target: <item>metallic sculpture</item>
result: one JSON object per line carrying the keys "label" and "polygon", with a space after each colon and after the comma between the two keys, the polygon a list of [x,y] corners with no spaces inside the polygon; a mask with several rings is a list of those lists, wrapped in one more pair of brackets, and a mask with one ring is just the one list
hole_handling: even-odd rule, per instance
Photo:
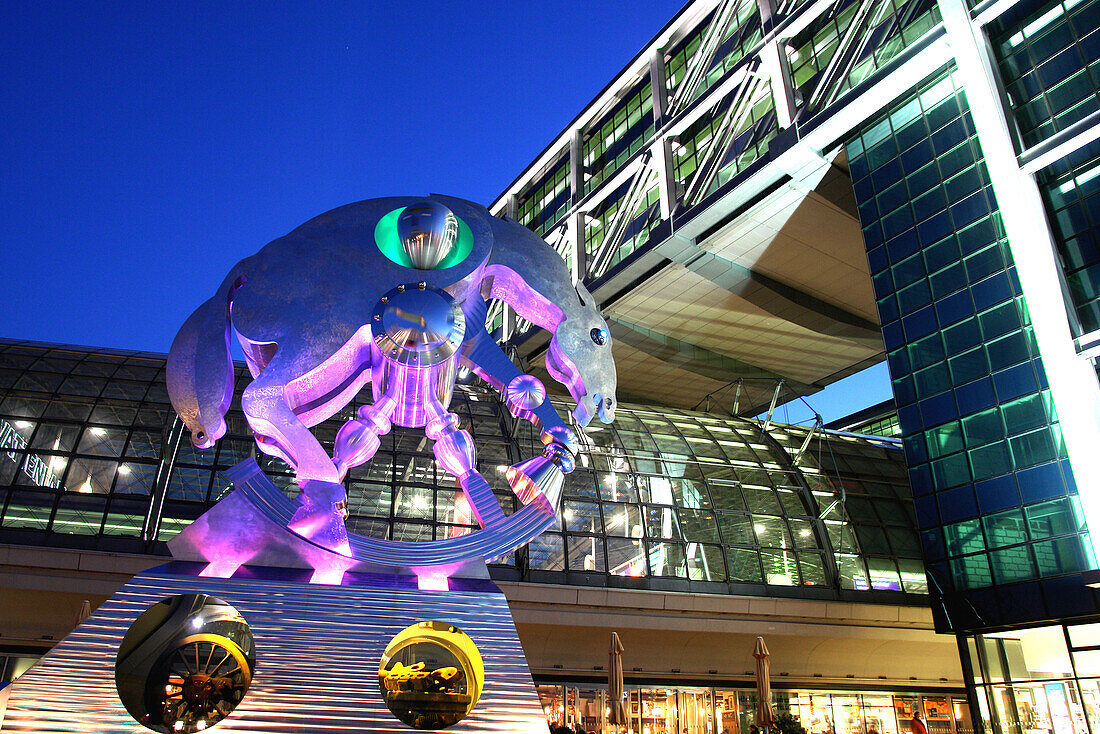
{"label": "metallic sculpture", "polygon": [[[395,566],[444,568],[474,558],[500,555],[529,541],[553,523],[565,473],[572,471],[577,439],[548,401],[541,381],[518,370],[485,330],[486,299],[503,299],[521,316],[553,333],[545,359],[548,372],[566,387],[576,403],[574,419],[584,426],[595,416],[610,423],[615,411],[615,373],[607,327],[582,283],[573,285],[566,265],[552,248],[520,224],[491,216],[483,207],[458,199],[433,195],[427,198],[382,198],[348,205],[320,215],[237,264],[214,296],[197,309],[180,329],[169,354],[167,378],[171,402],[190,430],[196,447],[210,447],[226,430],[224,419],[232,396],[233,370],[229,349],[231,333],[240,341],[253,381],[243,392],[242,407],[260,449],[294,466],[302,490],[286,525],[295,536],[342,556]],[[440,465],[455,477],[482,529],[471,535],[411,545],[347,534],[343,522],[346,499],[341,481],[348,469],[371,460],[380,439],[394,425],[424,428]],[[545,453],[508,468],[507,480],[525,507],[506,518],[485,478],[477,472],[474,442],[448,408],[458,367],[465,366],[499,390],[513,414],[533,423],[540,431]],[[308,429],[342,410],[369,381],[374,400],[340,428],[331,458]],[[268,518],[283,518],[276,498],[263,502]]]}

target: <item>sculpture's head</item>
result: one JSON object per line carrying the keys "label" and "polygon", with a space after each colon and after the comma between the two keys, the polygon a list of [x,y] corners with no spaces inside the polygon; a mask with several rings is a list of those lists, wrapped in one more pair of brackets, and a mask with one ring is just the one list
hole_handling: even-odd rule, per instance
{"label": "sculpture's head", "polygon": [[454,251],[459,236],[459,224],[455,214],[438,201],[425,200],[405,207],[397,219],[397,232],[403,250],[409,257],[414,267],[421,270],[433,270]]}
{"label": "sculpture's head", "polygon": [[587,425],[593,417],[598,417],[604,423],[611,423],[614,419],[616,407],[616,371],[612,353],[612,339],[606,322],[596,308],[594,300],[583,284],[578,283],[575,288],[577,304],[568,304],[563,310],[566,315],[553,337],[546,355],[546,367],[553,377],[568,388],[577,405],[573,415],[581,425]]}

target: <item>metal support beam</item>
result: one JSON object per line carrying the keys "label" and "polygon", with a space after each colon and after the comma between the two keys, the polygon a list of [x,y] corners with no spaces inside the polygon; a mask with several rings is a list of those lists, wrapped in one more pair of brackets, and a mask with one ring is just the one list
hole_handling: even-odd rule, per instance
{"label": "metal support beam", "polygon": [[669,102],[665,61],[664,55],[659,49],[655,49],[649,60],[649,71],[651,90],[651,96],[654,124],[654,128],[660,130],[664,124],[669,111]]}
{"label": "metal support beam", "polygon": [[585,214],[577,211],[568,215],[567,224],[568,230],[567,237],[572,256],[571,269],[571,276],[574,284],[583,281],[586,270],[585,233]]}
{"label": "metal support beam", "polygon": [[762,431],[766,433],[769,430],[774,413],[784,382],[782,379],[778,379],[776,385],[775,391],[772,398],[766,418],[762,426]]}
{"label": "metal support beam", "polygon": [[792,460],[795,465],[799,465],[802,458],[815,434],[823,425],[823,419],[819,414],[815,414],[815,420],[814,424],[806,436],[799,449]]}
{"label": "metal support beam", "polygon": [[1036,181],[1021,169],[1014,148],[1009,115],[999,96],[995,63],[983,30],[972,21],[965,0],[938,0],[938,4],[974,122],[1031,319],[1036,342],[1040,352],[1071,465],[1081,489],[1080,498],[1092,541],[1091,564],[1100,553],[1100,494],[1086,485],[1100,475],[1100,386],[1091,363],[1077,354],[1070,324],[1063,274],[1056,257],[1056,247]]}
{"label": "metal support beam", "polygon": [[516,319],[515,312],[509,304],[503,302],[503,317],[501,341],[507,341],[511,339],[515,331],[516,323]]}
{"label": "metal support beam", "polygon": [[583,148],[582,131],[574,130],[570,140],[569,153],[570,166],[569,168],[571,195],[571,205],[574,205],[582,199],[584,195],[583,189],[584,181]]}
{"label": "metal support beam", "polygon": [[684,76],[674,91],[669,104],[669,113],[675,115],[691,102],[709,69],[731,19],[736,14],[736,3],[732,0],[721,0],[706,30],[702,35],[698,49],[688,62]]}
{"label": "metal support beam", "polygon": [[150,543],[156,541],[159,535],[167,489],[179,448],[185,433],[185,425],[178,415],[173,415],[173,419],[166,433],[162,434],[161,457],[154,479],[150,494],[150,501],[141,532],[141,539]]}

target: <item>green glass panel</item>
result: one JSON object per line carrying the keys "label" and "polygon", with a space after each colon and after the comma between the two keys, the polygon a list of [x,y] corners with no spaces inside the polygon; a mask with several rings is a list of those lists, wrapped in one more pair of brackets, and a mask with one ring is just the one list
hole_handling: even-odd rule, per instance
{"label": "green glass panel", "polygon": [[964,446],[962,430],[958,421],[954,421],[925,431],[925,439],[930,458],[936,458],[962,450]]}
{"label": "green glass panel", "polygon": [[1025,521],[1021,510],[1016,509],[984,517],[983,522],[988,543],[991,548],[998,548],[1028,541]]}
{"label": "green glass panel", "polygon": [[1078,573],[1086,568],[1085,558],[1080,538],[1076,536],[1067,537],[1035,543],[1033,547],[1040,575],[1045,576],[1051,576]]}
{"label": "green glass panel", "polygon": [[1068,499],[1064,498],[1025,508],[1029,531],[1032,537],[1038,539],[1075,532],[1081,525],[1077,520],[1073,509]]}
{"label": "green glass panel", "polygon": [[1002,439],[1004,435],[999,412],[995,407],[963,418],[962,423],[967,446],[975,447]]}
{"label": "green glass panel", "polygon": [[963,589],[980,588],[992,585],[992,579],[986,554],[979,554],[962,558],[951,559],[949,563],[953,580],[957,588]]}
{"label": "green glass panel", "polygon": [[990,552],[990,560],[992,565],[993,573],[997,583],[1007,583],[1034,578],[1036,574],[1029,550],[1027,546],[1018,546],[1018,547]]}
{"label": "green glass panel", "polygon": [[985,544],[978,518],[966,521],[945,526],[944,530],[949,555],[961,555],[985,550]]}
{"label": "green glass panel", "polygon": [[974,479],[979,480],[1009,472],[1013,468],[1007,445],[1002,441],[974,449],[968,452],[970,459]]}

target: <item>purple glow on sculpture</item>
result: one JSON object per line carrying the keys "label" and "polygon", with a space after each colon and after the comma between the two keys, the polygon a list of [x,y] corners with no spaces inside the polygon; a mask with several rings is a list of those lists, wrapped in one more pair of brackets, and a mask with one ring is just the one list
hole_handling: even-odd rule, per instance
{"label": "purple glow on sculpture", "polygon": [[224,558],[219,558],[219,560],[209,563],[199,574],[198,576],[220,578],[230,578],[243,563],[232,559]]}
{"label": "purple glow on sculpture", "polygon": [[[575,441],[537,379],[520,372],[485,331],[486,297],[505,301],[523,318],[553,333],[545,366],[578,403],[574,415],[582,426],[596,415],[608,423],[614,416],[615,372],[607,326],[583,285],[572,283],[567,266],[552,248],[519,224],[492,217],[483,207],[457,199],[434,197],[377,199],[345,206],[310,221],[237,264],[213,298],[200,306],[181,328],[168,359],[168,385],[171,399],[199,446],[209,446],[224,432],[234,376],[228,348],[231,333],[237,336],[254,380],[243,390],[242,409],[262,451],[289,462],[302,489],[285,527],[304,541],[293,553],[318,558],[313,578],[330,584],[364,553],[377,562],[409,567],[407,544],[348,535],[343,525],[346,499],[341,481],[349,468],[370,461],[391,426],[424,427],[439,464],[456,477],[464,495],[488,542],[466,536],[439,542],[421,578],[438,585],[442,567],[485,553],[488,558],[532,540],[555,514],[565,473],[572,470]],[[547,453],[512,467],[506,475],[531,512],[505,516],[488,481],[477,472],[474,440],[448,409],[460,361],[504,394],[510,411],[539,428]],[[308,429],[344,409],[369,380],[374,400],[340,428],[331,457]],[[413,205],[429,213],[402,223],[404,238],[382,224],[386,216]],[[465,258],[437,269],[461,232],[474,239]],[[229,548],[214,548],[209,570],[220,573],[236,562]],[[383,253],[411,250],[417,255],[416,268],[405,267]]]}
{"label": "purple glow on sculpture", "polygon": [[439,568],[432,568],[428,569],[417,569],[418,588],[422,590],[445,591],[449,591],[449,580],[450,574],[448,570]]}

